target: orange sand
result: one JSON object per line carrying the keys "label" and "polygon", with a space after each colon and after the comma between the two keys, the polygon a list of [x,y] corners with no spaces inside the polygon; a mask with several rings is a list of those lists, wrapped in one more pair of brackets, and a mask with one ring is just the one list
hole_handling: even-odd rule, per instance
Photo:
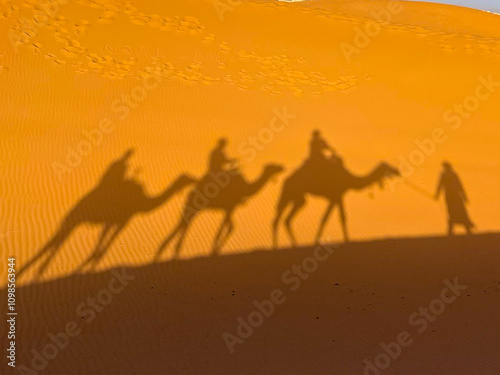
{"label": "orange sand", "polygon": [[[500,16],[469,9],[435,4],[370,0],[323,0],[304,2],[196,0],[171,1],[63,0],[51,9],[36,0],[1,1],[0,6],[0,76],[2,81],[0,113],[0,248],[4,258],[0,263],[1,285],[5,285],[8,256],[16,256],[19,271],[54,234],[65,216],[98,182],[110,164],[128,149],[134,148],[129,174],[137,177],[151,196],[160,193],[184,172],[200,178],[207,168],[207,157],[220,136],[229,138],[229,153],[242,161],[241,169],[249,181],[258,177],[266,163],[282,164],[286,169],[235,213],[235,231],[220,257],[206,258],[222,214],[204,211],[189,230],[180,261],[151,264],[157,248],[178,221],[187,189],[150,213],[134,217],[105,254],[94,273],[72,274],[93,250],[101,229],[93,224],[79,227],[59,250],[40,282],[34,282],[34,269],[18,280],[17,365],[31,366],[32,350],[44,350],[51,334],[65,329],[68,322],[76,321],[83,331],[40,373],[54,375],[135,374],[362,374],[365,358],[372,360],[380,353],[380,343],[393,341],[402,330],[411,330],[414,342],[384,374],[487,375],[499,373],[498,348],[499,234],[480,234],[474,237],[386,239],[390,237],[442,236],[447,228],[444,204],[428,199],[435,187],[443,158],[452,162],[470,195],[470,215],[482,233],[499,230],[500,84]],[[319,128],[355,174],[365,174],[383,160],[397,167],[421,190],[421,195],[401,182],[349,194],[345,200],[353,244],[338,248],[296,292],[287,292],[287,301],[232,356],[223,342],[222,333],[236,331],[237,316],[246,316],[276,288],[285,288],[281,274],[313,253],[311,245],[326,202],[313,197],[294,224],[302,248],[270,252],[272,219],[284,179],[306,159],[311,130]],[[444,280],[457,278],[469,288],[420,336],[407,324],[412,313],[441,295]],[[136,278],[92,321],[78,306],[90,296],[99,295],[122,267]],[[325,242],[342,238],[336,211],[325,232]],[[389,15],[390,22],[376,23],[375,14]],[[252,146],[252,137],[270,140]],[[280,246],[290,246],[282,230]],[[409,172],[408,159],[420,164]],[[161,258],[166,261],[172,257],[172,247]],[[0,293],[4,317],[5,287]],[[367,30],[372,36],[359,36],[360,30]]]}
{"label": "orange sand", "polygon": [[[0,58],[2,85],[0,156],[1,195],[0,238],[1,252],[16,256],[19,264],[27,262],[55,231],[68,210],[96,184],[108,165],[130,147],[137,149],[131,163],[150,195],[159,192],[184,171],[200,177],[206,169],[208,155],[220,135],[230,138],[229,152],[244,162],[243,171],[249,180],[256,178],[266,163],[278,163],[287,167],[286,175],[299,166],[307,155],[311,130],[318,127],[344,158],[347,167],[355,173],[366,173],[382,159],[396,166],[416,149],[415,141],[430,138],[434,128],[442,128],[447,138],[408,178],[428,191],[434,191],[442,159],[450,160],[462,178],[471,200],[470,212],[480,231],[499,229],[498,204],[500,141],[500,92],[494,92],[455,130],[456,118],[444,120],[445,113],[474,93],[482,77],[500,81],[500,17],[469,9],[433,4],[404,2],[381,31],[347,61],[342,52],[341,43],[355,44],[356,28],[365,28],[375,12],[389,9],[389,1],[314,1],[303,3],[252,1],[233,6],[220,18],[213,1],[195,0],[161,2],[79,1],[59,5],[46,24],[33,31],[17,23],[24,18],[32,20],[37,1],[2,1],[1,5],[2,52]],[[349,195],[346,200],[350,230],[354,239],[444,233],[446,215],[442,206],[400,184],[380,192],[377,187]],[[148,263],[160,243],[177,222],[186,191],[155,211],[134,219],[111,247],[99,267]],[[270,245],[272,221],[284,174],[270,183],[235,214],[236,231],[223,251],[230,253]],[[99,234],[98,226],[81,226],[63,246],[45,275],[50,279],[69,273],[88,256]],[[222,216],[217,213],[203,213],[192,225],[182,255],[189,257],[209,254],[211,241]],[[314,198],[295,223],[300,242],[311,243],[326,203]],[[284,107],[293,116],[263,149],[250,154],[247,137],[257,136]],[[85,149],[86,132],[93,131],[107,125],[98,144]],[[60,174],[70,152],[80,146],[86,154]],[[336,212],[328,227],[326,239],[340,239],[340,229]],[[13,47],[9,40],[23,32],[23,38]],[[0,274],[5,275],[5,264],[0,262]],[[288,245],[282,232],[282,245]],[[124,98],[134,96],[127,105]]]}

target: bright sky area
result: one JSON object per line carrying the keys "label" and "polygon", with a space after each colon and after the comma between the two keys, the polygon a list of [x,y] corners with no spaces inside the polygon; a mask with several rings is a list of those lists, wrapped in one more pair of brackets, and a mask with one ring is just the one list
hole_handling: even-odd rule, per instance
{"label": "bright sky area", "polygon": [[[434,0],[429,2],[443,3],[464,6],[485,10],[500,10],[500,0]],[[424,1],[422,0],[411,0],[414,1]]]}

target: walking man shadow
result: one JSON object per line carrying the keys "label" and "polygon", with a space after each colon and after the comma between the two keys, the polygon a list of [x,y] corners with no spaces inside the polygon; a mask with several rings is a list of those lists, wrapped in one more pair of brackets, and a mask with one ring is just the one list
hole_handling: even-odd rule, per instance
{"label": "walking man shadow", "polygon": [[472,229],[476,226],[471,220],[467,212],[466,203],[468,203],[468,197],[458,176],[449,162],[445,161],[442,164],[443,168],[437,188],[435,196],[435,199],[438,200],[442,190],[444,192],[448,213],[448,235],[454,235],[454,225],[459,224],[464,226],[468,234],[472,234]]}

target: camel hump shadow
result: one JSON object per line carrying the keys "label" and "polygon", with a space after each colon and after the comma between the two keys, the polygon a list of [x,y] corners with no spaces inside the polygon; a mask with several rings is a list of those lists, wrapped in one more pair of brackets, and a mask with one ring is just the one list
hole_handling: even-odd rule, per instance
{"label": "camel hump shadow", "polygon": [[86,224],[101,224],[102,228],[97,242],[91,254],[80,266],[77,271],[96,267],[112,244],[134,216],[153,211],[168,201],[171,197],[196,181],[193,177],[186,174],[182,174],[172,182],[169,186],[156,196],[149,196],[145,191],[143,185],[134,178],[127,177],[128,163],[134,150],[128,150],[123,156],[110,164],[96,186],[75,204],[62,221],[58,229],[52,237],[19,271],[20,276],[37,263],[42,261],[35,274],[35,281],[40,278],[71,234],[80,226]]}

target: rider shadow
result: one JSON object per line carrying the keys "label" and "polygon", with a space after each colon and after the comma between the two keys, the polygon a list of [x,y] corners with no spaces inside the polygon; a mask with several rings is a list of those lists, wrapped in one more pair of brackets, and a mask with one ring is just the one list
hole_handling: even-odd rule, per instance
{"label": "rider shadow", "polygon": [[185,187],[195,182],[193,178],[184,174],[179,177],[159,195],[152,197],[146,194],[142,185],[132,178],[127,178],[128,161],[134,150],[127,150],[121,158],[115,161],[109,166],[97,185],[74,206],[67,215],[54,235],[38,252],[31,260],[20,269],[19,276],[45,257],[35,276],[35,280],[41,277],[61,247],[75,229],[83,224],[102,224],[103,228],[92,253],[79,267],[78,272],[88,267],[92,269],[98,264],[116,238],[123,230],[129,221],[138,214],[147,213],[159,207],[177,192],[181,191]]}
{"label": "rider shadow", "polygon": [[246,180],[237,167],[232,164],[237,161],[226,157],[224,149],[227,143],[226,138],[221,138],[210,155],[208,172],[199,180],[187,198],[181,217],[177,225],[158,248],[154,262],[158,262],[162,254],[169,244],[176,240],[175,246],[174,261],[179,255],[187,232],[194,219],[200,212],[208,210],[224,212],[224,218],[213,240],[212,251],[213,257],[218,254],[233,232],[235,227],[233,217],[235,210],[255,195],[276,175],[284,171],[282,165],[270,164],[265,165],[259,177],[250,182]]}

